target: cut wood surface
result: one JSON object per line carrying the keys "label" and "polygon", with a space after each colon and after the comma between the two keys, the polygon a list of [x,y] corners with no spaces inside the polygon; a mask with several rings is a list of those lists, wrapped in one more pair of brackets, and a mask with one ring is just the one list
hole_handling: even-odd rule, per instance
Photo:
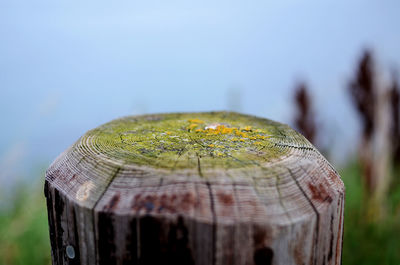
{"label": "cut wood surface", "polygon": [[341,264],[344,204],[344,186],[338,174],[320,153],[300,134],[285,125],[265,119],[231,112],[210,112],[206,113],[181,113],[135,116],[117,119],[88,132],[55,160],[46,172],[45,193],[47,201],[53,264],[200,264],[209,265],[232,264],[283,264]]}

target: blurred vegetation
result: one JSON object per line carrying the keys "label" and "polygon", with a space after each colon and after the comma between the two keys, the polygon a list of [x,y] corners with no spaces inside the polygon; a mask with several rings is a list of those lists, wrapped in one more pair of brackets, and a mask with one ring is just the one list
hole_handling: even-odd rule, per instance
{"label": "blurred vegetation", "polygon": [[[358,162],[354,161],[339,171],[346,186],[345,221],[343,259],[343,265],[361,264],[366,265],[379,264],[383,265],[400,264],[400,183],[396,183],[392,183],[387,203],[387,215],[382,221],[371,223],[366,217],[367,212],[361,175],[361,169]],[[22,186],[16,191],[11,202],[12,207],[0,211],[0,265],[24,264],[41,265],[51,263],[46,207],[42,188],[43,182]],[[400,182],[400,178],[394,179]]]}
{"label": "blurred vegetation", "polygon": [[0,265],[23,264],[30,264],[34,265],[39,264],[51,264],[49,236],[47,222],[47,215],[45,203],[45,199],[43,193],[43,181],[30,184],[25,184],[19,185],[17,190],[13,194],[9,202],[9,207],[0,210]]}
{"label": "blurred vegetation", "polygon": [[[373,52],[366,49],[361,55],[353,75],[347,87],[351,102],[358,116],[361,128],[358,145],[359,149],[354,161],[349,163],[340,172],[346,187],[345,217],[344,234],[343,264],[400,264],[400,107],[400,89],[397,74],[392,75],[389,87],[386,83],[378,82],[382,78],[379,73]],[[315,114],[313,110],[312,93],[308,92],[308,88],[304,83],[300,83],[295,88],[293,97],[296,107],[294,126],[307,138],[315,144],[316,136],[325,136],[317,131],[322,127],[315,125]],[[328,146],[320,149],[330,150]]]}
{"label": "blurred vegetation", "polygon": [[296,110],[294,120],[294,127],[304,135],[310,142],[316,146],[316,138],[317,128],[315,119],[315,115],[312,104],[312,98],[310,94],[306,84],[303,82],[297,85],[295,89],[294,98],[294,102],[297,109]]}
{"label": "blurred vegetation", "polygon": [[370,222],[367,217],[368,213],[365,190],[362,183],[361,172],[361,168],[358,162],[352,162],[340,172],[342,178],[345,184],[346,189],[345,212],[344,238],[343,255],[343,265],[357,264],[370,265],[382,264],[380,265],[400,264],[400,187],[399,183],[392,183],[386,204],[387,208],[387,214],[384,218],[377,222]]}

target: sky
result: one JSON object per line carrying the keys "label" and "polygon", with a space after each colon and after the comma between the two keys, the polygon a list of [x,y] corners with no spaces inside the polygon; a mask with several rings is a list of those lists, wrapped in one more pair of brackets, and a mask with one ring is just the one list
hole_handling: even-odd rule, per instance
{"label": "sky", "polygon": [[185,111],[235,110],[291,124],[293,113],[293,88],[297,82],[306,81],[312,93],[317,119],[339,162],[356,149],[357,119],[345,87],[354,74],[356,64],[363,50],[368,48],[373,51],[382,75],[400,68],[400,0],[369,1],[365,0],[347,1],[156,1],[36,1],[0,0],[0,115],[1,129],[0,150],[0,181],[29,177],[37,167],[46,167],[59,154],[88,130],[115,118],[134,114]]}

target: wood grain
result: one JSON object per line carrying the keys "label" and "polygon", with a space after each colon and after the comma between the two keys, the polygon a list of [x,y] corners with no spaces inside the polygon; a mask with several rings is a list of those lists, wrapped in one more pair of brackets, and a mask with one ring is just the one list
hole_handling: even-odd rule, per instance
{"label": "wood grain", "polygon": [[[320,153],[301,135],[286,125],[260,118],[231,112],[211,112],[207,113],[179,113],[125,117],[108,123],[88,132],[56,159],[46,172],[45,193],[48,211],[53,264],[200,264],[209,265],[232,264],[316,264],[341,264],[344,204],[344,186],[338,174]],[[73,247],[75,256],[69,257],[66,252],[67,246]]]}

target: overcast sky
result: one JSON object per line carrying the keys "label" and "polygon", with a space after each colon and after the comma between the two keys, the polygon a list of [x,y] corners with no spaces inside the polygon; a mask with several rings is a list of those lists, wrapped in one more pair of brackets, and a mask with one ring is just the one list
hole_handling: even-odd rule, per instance
{"label": "overcast sky", "polygon": [[363,49],[368,47],[374,50],[381,72],[389,72],[400,67],[400,1],[341,1],[166,1],[37,1],[0,0],[0,113],[1,129],[0,150],[0,181],[8,174],[20,174],[18,170],[21,164],[34,167],[38,163],[47,164],[86,131],[116,117],[139,113],[220,110],[230,108],[229,99],[231,94],[239,94],[240,111],[290,123],[293,112],[292,92],[295,82],[306,80],[314,96],[315,109],[325,131],[335,131],[330,136],[338,149],[356,146],[357,121],[345,89]]}

